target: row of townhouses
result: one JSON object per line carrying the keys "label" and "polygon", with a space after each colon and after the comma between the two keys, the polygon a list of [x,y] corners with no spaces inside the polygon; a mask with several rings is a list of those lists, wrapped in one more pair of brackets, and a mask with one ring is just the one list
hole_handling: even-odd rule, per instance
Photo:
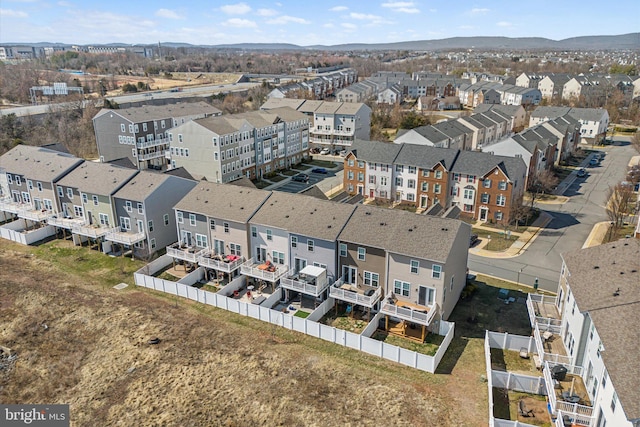
{"label": "row of townhouses", "polygon": [[549,411],[561,421],[555,425],[636,427],[640,425],[640,358],[636,356],[640,333],[640,317],[638,313],[640,306],[640,239],[625,239],[564,254],[557,297],[529,294],[527,305],[533,333],[538,361],[541,365]]}
{"label": "row of townhouses", "polygon": [[471,84],[464,84],[459,86],[457,92],[461,105],[465,107],[474,108],[481,104],[527,105],[535,105],[539,104],[542,98],[539,90],[535,88],[522,87],[504,83],[482,81]]}
{"label": "row of townhouses", "polygon": [[525,190],[527,175],[527,167],[521,157],[508,157],[479,152],[426,146],[413,144],[394,144],[372,141],[356,141],[344,160],[344,189],[350,194],[360,194],[365,198],[412,205],[423,211],[437,204],[444,207],[457,206],[461,211],[461,215],[483,221],[507,222],[511,220],[511,209],[521,202]]}
{"label": "row of townhouses", "polygon": [[599,142],[606,137],[606,133],[609,125],[609,115],[607,110],[603,108],[575,108],[565,107],[539,106],[532,112],[530,117],[529,126],[534,126],[549,120],[564,117],[569,117],[577,121],[580,125],[580,143],[593,144]]}
{"label": "row of townhouses", "polygon": [[334,102],[298,99],[278,99],[270,98],[261,106],[261,110],[270,110],[288,107],[306,115],[309,120],[309,141],[312,148],[330,148],[333,152],[348,148],[356,139],[365,140],[370,140],[371,109],[365,104],[358,102]]}
{"label": "row of townhouses", "polygon": [[101,109],[93,119],[93,123],[99,157],[101,162],[110,162],[117,159],[128,158],[139,170],[150,169],[166,169],[169,146],[167,131],[179,125],[194,119],[222,115],[220,110],[204,102],[182,103],[158,106],[152,105],[147,105],[122,109]]}
{"label": "row of townhouses", "polygon": [[120,253],[132,249],[134,256],[146,257],[165,248],[168,256],[186,268],[204,267],[208,276],[230,281],[239,278],[254,289],[281,295],[286,301],[294,294],[308,297],[320,302],[330,297],[363,310],[379,311],[422,326],[422,336],[450,315],[466,282],[466,268],[470,226],[457,220],[361,205],[341,204],[297,194],[265,191],[238,185],[186,179],[171,174],[125,168],[107,163],[89,162],[42,147],[18,146],[0,157],[2,199],[0,208],[13,223],[24,224],[23,229],[52,228],[58,236],[72,237],[74,243],[97,242],[104,253]]}
{"label": "row of townhouses", "polygon": [[305,78],[304,80],[287,83],[279,86],[271,91],[267,96],[269,98],[283,99],[291,96],[298,98],[310,97],[313,99],[323,99],[337,93],[342,89],[357,82],[357,73],[355,69],[349,68],[342,68],[344,69],[335,70],[323,73],[312,78]]}

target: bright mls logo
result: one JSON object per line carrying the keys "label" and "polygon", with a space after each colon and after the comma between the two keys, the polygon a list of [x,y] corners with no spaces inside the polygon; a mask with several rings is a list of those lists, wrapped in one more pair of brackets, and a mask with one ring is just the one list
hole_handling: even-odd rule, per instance
{"label": "bright mls logo", "polygon": [[69,405],[0,405],[0,420],[3,427],[20,426],[31,425],[29,426],[65,427],[69,427]]}

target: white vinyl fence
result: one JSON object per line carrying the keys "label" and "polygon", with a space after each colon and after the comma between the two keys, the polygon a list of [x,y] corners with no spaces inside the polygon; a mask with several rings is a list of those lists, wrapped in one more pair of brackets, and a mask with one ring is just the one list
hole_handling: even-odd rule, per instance
{"label": "white vinyl fence", "polygon": [[[169,257],[165,255],[134,273],[135,285],[178,296],[267,322],[337,344],[354,349],[421,370],[434,373],[454,335],[454,324],[450,322],[440,321],[440,331],[445,333],[445,337],[435,356],[431,356],[408,350],[373,339],[363,335],[354,333],[322,324],[309,318],[316,319],[315,313],[307,318],[301,318],[265,307],[230,298],[220,293],[214,293],[195,288],[187,285],[157,278],[151,275],[166,267]],[[318,307],[326,313],[332,306],[326,301]]]}
{"label": "white vinyl fence", "polygon": [[18,243],[25,245],[29,245],[42,240],[48,237],[55,235],[55,227],[48,225],[42,226],[36,229],[30,230],[26,230],[27,226],[24,222],[28,221],[28,226],[33,226],[33,222],[28,220],[18,219],[0,226],[0,237]]}
{"label": "white vinyl fence", "polygon": [[491,348],[503,349],[519,351],[522,348],[527,348],[530,353],[535,347],[535,343],[533,337],[529,337],[486,331],[484,347],[489,400],[489,427],[535,427],[529,424],[515,421],[500,419],[494,417],[494,410],[493,387],[541,395],[546,395],[545,379],[542,377],[537,377],[501,371],[493,370],[491,364]]}

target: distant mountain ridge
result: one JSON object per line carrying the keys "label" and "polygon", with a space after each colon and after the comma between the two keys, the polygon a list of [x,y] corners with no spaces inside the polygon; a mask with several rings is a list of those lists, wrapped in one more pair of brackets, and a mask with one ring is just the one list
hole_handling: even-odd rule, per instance
{"label": "distant mountain ridge", "polygon": [[[397,50],[426,51],[460,49],[499,50],[503,49],[508,50],[542,49],[553,50],[593,50],[622,49],[640,49],[640,32],[618,35],[602,35],[574,37],[561,40],[555,40],[539,37],[528,37],[520,38],[480,36],[476,37],[456,37],[432,40],[407,41],[388,43],[354,43],[335,45],[323,45],[303,46],[286,43],[248,43],[209,45],[195,45],[187,43],[173,42],[160,42],[161,46],[176,48],[180,47],[249,50],[315,50],[338,51],[369,50]],[[15,43],[19,45],[33,45],[38,46],[67,45],[60,43],[47,43],[41,42],[32,44],[26,43]],[[109,44],[89,44],[93,46],[113,46],[124,47],[133,45],[118,43],[111,43]],[[137,46],[157,46],[157,44],[137,44]],[[2,45],[10,45],[8,42]]]}

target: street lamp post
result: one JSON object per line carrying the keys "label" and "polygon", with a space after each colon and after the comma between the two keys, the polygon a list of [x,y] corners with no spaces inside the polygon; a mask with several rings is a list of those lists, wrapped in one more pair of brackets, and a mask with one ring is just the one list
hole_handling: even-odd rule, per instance
{"label": "street lamp post", "polygon": [[518,272],[517,279],[517,285],[519,285],[520,277],[520,275],[523,271],[526,266],[521,268],[520,268]]}

